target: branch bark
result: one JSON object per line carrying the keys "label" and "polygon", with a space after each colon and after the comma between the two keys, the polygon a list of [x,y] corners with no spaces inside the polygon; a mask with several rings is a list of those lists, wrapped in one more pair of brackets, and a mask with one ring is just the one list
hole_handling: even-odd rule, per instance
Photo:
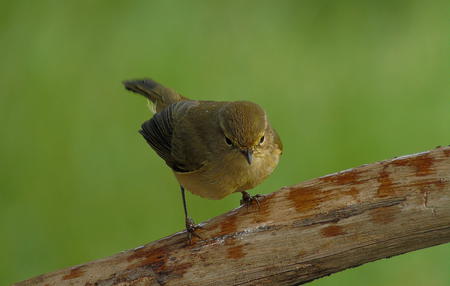
{"label": "branch bark", "polygon": [[53,285],[209,285],[296,285],[368,262],[443,243],[450,242],[450,146],[425,152],[358,167],[304,182],[294,186],[284,188],[261,198],[260,207],[241,207],[205,222],[199,232],[204,240],[194,239],[193,244],[187,244],[185,232],[181,232],[137,248],[125,251],[110,257],[39,276],[16,284],[17,286],[34,285],[48,286]]}

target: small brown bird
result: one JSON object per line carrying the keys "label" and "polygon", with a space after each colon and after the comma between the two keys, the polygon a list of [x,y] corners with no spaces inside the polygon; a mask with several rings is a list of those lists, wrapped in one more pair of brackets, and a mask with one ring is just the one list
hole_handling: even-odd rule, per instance
{"label": "small brown bird", "polygon": [[189,239],[195,234],[196,227],[193,221],[188,215],[184,189],[207,199],[221,199],[234,192],[242,192],[242,198],[241,203],[250,204],[256,198],[249,195],[246,191],[253,188],[269,176],[277,165],[283,148],[281,141],[276,131],[270,126],[265,112],[259,105],[246,101],[224,102],[191,100],[182,96],[171,89],[163,86],[150,79],[124,81],[125,88],[133,92],[143,95],[153,103],[156,113],[151,119],[143,123],[140,132],[148,143],[173,171],[180,185],[185,215],[185,221]]}

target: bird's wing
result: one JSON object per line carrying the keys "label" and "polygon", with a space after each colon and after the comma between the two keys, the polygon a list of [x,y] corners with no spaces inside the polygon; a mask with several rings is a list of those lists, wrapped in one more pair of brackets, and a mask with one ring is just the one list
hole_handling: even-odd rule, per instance
{"label": "bird's wing", "polygon": [[171,105],[156,114],[149,120],[143,123],[141,126],[140,134],[145,138],[147,142],[161,158],[165,160],[166,164],[174,170],[180,172],[185,172],[190,170],[184,170],[173,156],[172,151],[172,140],[175,124],[175,113],[183,110],[185,108],[179,108],[190,104],[188,101],[176,103]]}

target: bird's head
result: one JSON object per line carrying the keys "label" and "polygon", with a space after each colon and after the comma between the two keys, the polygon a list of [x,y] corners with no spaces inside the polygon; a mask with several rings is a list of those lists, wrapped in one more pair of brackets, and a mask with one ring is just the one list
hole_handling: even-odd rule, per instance
{"label": "bird's head", "polygon": [[246,101],[237,101],[226,104],[219,112],[219,123],[224,135],[223,139],[229,147],[238,149],[246,158],[248,163],[251,164],[253,156],[253,152],[265,142],[265,132],[267,128],[267,119],[264,110],[258,105],[254,103]]}

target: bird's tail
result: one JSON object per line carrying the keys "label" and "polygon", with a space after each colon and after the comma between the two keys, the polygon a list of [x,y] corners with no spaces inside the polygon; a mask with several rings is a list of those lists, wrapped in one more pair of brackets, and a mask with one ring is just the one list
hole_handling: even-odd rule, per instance
{"label": "bird's tail", "polygon": [[154,105],[156,112],[159,112],[171,104],[188,99],[177,93],[173,90],[162,85],[156,82],[151,79],[141,79],[139,80],[134,80],[124,81],[123,83],[126,89],[144,96],[151,101]]}

